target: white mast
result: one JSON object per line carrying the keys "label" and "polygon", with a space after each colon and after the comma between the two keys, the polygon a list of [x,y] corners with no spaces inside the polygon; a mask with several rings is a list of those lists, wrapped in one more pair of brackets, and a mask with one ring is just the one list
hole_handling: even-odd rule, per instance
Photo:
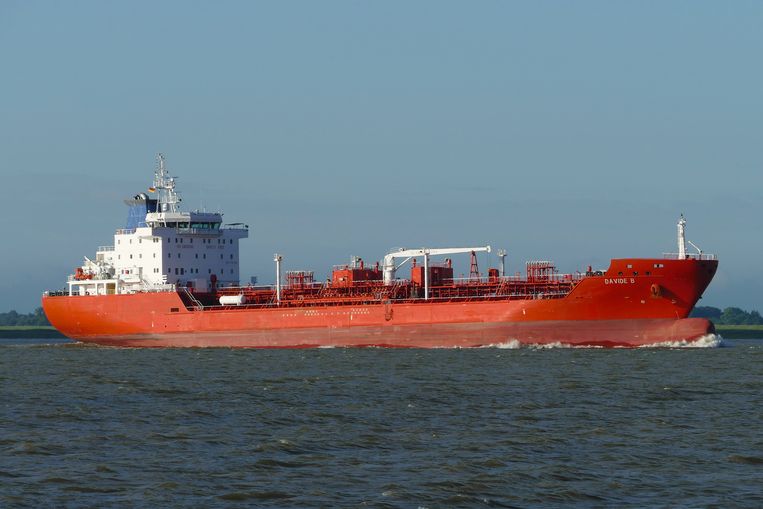
{"label": "white mast", "polygon": [[158,167],[155,171],[155,175],[153,189],[159,192],[159,208],[158,212],[179,212],[179,204],[182,200],[175,190],[175,183],[176,177],[170,176],[165,167],[165,160],[162,153],[157,154]]}
{"label": "white mast", "polygon": [[682,213],[677,224],[678,255],[678,259],[682,260],[686,259],[686,248],[685,229],[686,221]]}
{"label": "white mast", "polygon": [[276,253],[274,256],[274,261],[276,265],[276,296],[277,304],[280,305],[281,301],[281,263],[283,259],[282,255]]}

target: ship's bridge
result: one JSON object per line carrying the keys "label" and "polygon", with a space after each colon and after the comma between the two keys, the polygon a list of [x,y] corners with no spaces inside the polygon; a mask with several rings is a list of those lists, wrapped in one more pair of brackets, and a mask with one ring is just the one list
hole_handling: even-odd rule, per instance
{"label": "ship's bridge", "polygon": [[149,227],[160,228],[165,227],[189,230],[187,229],[197,230],[199,233],[219,231],[222,225],[222,214],[205,212],[193,211],[195,212],[156,212],[147,214],[145,222]]}
{"label": "ship's bridge", "polygon": [[147,191],[151,194],[140,193],[124,201],[129,208],[126,227],[116,230],[113,245],[98,249],[95,262],[86,258],[86,263],[69,279],[70,294],[86,295],[154,290],[159,290],[178,285],[193,287],[203,290],[214,287],[237,285],[239,281],[239,240],[248,238],[248,225],[240,223],[224,224],[222,212],[182,211],[179,206],[181,199],[175,188],[175,177],[170,177],[164,166],[164,158],[160,155],[153,185]]}

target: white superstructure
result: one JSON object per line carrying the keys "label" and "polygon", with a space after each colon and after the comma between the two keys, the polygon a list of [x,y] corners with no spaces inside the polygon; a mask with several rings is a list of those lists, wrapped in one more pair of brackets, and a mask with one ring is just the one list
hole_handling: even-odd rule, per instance
{"label": "white superstructure", "polygon": [[70,295],[95,295],[170,290],[178,286],[188,286],[206,292],[212,285],[226,286],[239,285],[239,240],[248,237],[248,226],[240,223],[223,225],[223,213],[199,211],[185,212],[180,210],[181,199],[175,189],[176,178],[169,175],[165,167],[163,155],[159,153],[153,186],[148,189],[149,194],[141,193],[125,201],[129,208],[127,226],[115,232],[113,246],[99,247],[94,261],[85,257],[85,263],[68,281]]}

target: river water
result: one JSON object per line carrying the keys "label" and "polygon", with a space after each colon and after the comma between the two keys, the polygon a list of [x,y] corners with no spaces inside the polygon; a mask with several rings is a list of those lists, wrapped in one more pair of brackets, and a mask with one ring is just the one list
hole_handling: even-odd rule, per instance
{"label": "river water", "polygon": [[763,507],[763,340],[706,341],[705,348],[586,349],[489,348],[468,350],[317,349],[308,350],[120,349],[83,346],[65,341],[4,339],[0,344],[0,507],[404,507]]}

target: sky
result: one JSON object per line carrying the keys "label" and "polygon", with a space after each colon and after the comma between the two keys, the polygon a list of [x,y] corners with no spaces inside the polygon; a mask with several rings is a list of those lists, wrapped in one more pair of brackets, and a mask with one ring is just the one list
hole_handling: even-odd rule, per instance
{"label": "sky", "polygon": [[[676,222],[681,212],[687,216],[687,239],[720,258],[719,271],[699,305],[763,310],[760,219],[763,215],[763,2],[451,1],[32,2],[0,1],[0,171],[4,200],[0,223],[0,310],[33,311],[43,291],[65,287],[66,276],[100,245],[112,245],[114,230],[124,226],[127,210],[122,200],[147,189],[152,180],[157,151],[165,154],[169,170],[176,175],[186,209],[224,210],[226,221],[249,223],[251,236],[241,246],[241,279],[273,282],[273,252],[282,253],[286,270],[312,269],[320,277],[355,254],[372,263],[392,248],[485,245],[507,249],[507,272],[523,272],[526,259],[554,260],[561,273],[607,266],[612,257],[657,257],[676,250]],[[481,268],[498,265],[495,253],[480,256]],[[468,259],[457,259],[456,272],[468,272]]]}

